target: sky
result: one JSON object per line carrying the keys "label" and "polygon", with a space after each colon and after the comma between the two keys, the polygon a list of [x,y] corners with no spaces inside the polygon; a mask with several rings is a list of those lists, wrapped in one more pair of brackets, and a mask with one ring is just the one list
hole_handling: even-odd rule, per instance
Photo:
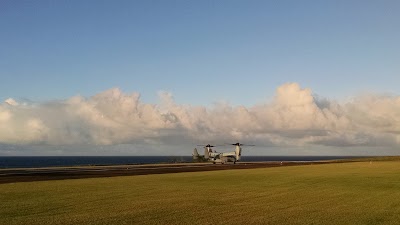
{"label": "sky", "polygon": [[174,1],[6,1],[0,1],[0,155],[189,155],[194,146],[200,143],[247,142],[258,145],[248,151],[253,155],[387,155],[400,154],[400,13],[400,2],[396,0],[370,1]]}

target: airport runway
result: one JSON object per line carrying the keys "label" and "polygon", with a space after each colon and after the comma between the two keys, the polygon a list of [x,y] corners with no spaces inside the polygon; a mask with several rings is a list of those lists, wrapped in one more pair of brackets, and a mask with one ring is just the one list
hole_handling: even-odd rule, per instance
{"label": "airport runway", "polygon": [[330,163],[328,161],[312,162],[254,162],[248,163],[244,162],[240,162],[236,164],[221,164],[199,163],[187,163],[165,164],[130,165],[104,166],[92,166],[70,167],[29,168],[9,169],[0,169],[0,184],[5,183],[22,182],[54,180],[88,178],[103,177],[126,176],[173,173],[188,172],[209,171],[235,169],[247,169],[273,167],[282,166],[305,165],[313,164]]}

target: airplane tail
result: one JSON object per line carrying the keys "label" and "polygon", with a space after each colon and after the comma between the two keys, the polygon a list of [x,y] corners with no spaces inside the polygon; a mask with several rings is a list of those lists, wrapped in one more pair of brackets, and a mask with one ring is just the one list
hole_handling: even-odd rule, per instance
{"label": "airplane tail", "polygon": [[199,157],[199,155],[196,147],[193,151],[193,154],[192,155],[194,160],[197,160]]}

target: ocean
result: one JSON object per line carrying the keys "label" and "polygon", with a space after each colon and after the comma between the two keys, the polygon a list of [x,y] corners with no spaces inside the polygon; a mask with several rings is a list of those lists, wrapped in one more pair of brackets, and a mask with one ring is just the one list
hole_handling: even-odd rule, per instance
{"label": "ocean", "polygon": [[[72,166],[103,165],[121,165],[144,164],[167,163],[192,162],[192,156],[14,156],[5,156],[0,158],[0,169],[9,168],[30,168],[49,167]],[[340,159],[361,158],[358,156],[242,156],[241,161],[244,162],[278,161],[308,161],[331,160]]]}

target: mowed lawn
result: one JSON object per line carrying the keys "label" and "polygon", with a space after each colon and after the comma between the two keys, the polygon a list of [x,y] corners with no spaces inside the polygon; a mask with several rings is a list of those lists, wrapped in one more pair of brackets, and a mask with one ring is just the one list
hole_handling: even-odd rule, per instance
{"label": "mowed lawn", "polygon": [[0,185],[0,224],[13,224],[352,224],[400,224],[400,160],[390,162],[365,162],[271,168],[242,170],[235,170],[123,177],[85,179],[3,184]]}

